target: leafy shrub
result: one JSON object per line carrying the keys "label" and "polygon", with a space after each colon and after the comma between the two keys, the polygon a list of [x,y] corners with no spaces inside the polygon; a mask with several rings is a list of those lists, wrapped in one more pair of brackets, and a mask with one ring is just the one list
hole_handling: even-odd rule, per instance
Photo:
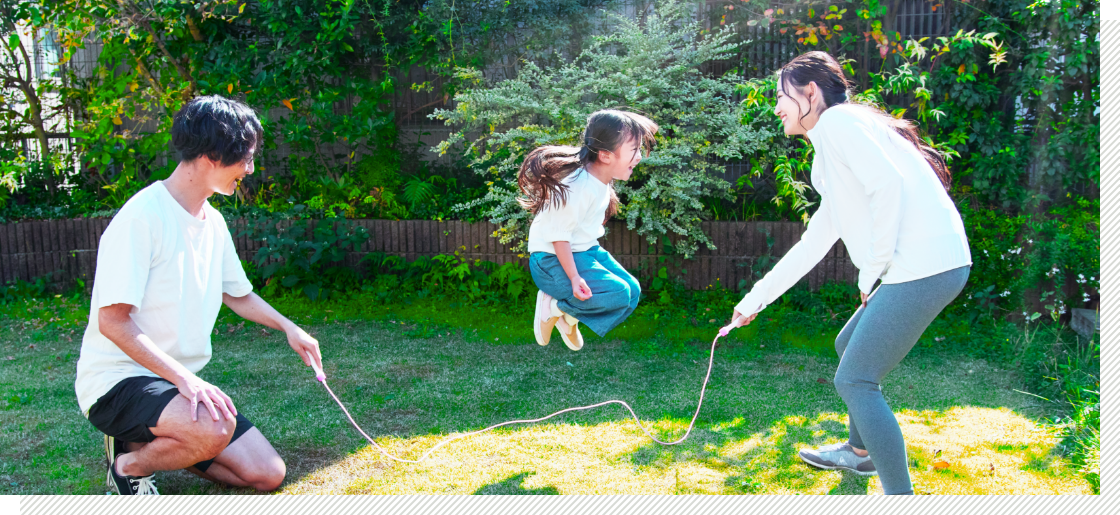
{"label": "leafy shrub", "polygon": [[[436,149],[443,154],[464,143],[473,169],[489,181],[487,196],[466,206],[486,204],[492,222],[502,225],[498,235],[503,243],[521,246],[531,216],[517,205],[516,173],[526,153],[541,145],[576,144],[589,114],[600,109],[621,107],[645,114],[660,125],[656,149],[636,168],[632,180],[615,185],[624,203],[619,215],[653,243],[657,236],[671,232],[685,237],[676,246],[686,257],[695,253],[699,244],[712,244],[699,227],[704,215],[702,197],[728,197],[728,184],[714,174],[723,159],[738,159],[758,148],[770,132],[738,124],[742,109],[735,97],[736,85],[742,80],[733,74],[712,78],[700,72],[704,63],[728,57],[734,48],[729,29],[698,38],[701,27],[681,2],[665,1],[642,22],[614,15],[617,31],[597,38],[576,57],[563,65],[541,67],[529,61],[515,78],[491,85],[478,84],[457,94],[455,110],[437,110],[433,116],[458,129]],[[465,69],[461,76],[482,82],[479,73]]]}
{"label": "leafy shrub", "polygon": [[1022,374],[1028,389],[1037,392],[1037,397],[1057,407],[1062,414],[1051,421],[1052,426],[1062,438],[1056,451],[1069,457],[1099,493],[1100,419],[1100,339],[1098,335],[1087,340],[1075,335],[1056,324],[1038,324],[1018,331],[1006,340],[1010,365]]}
{"label": "leafy shrub", "polygon": [[1095,492],[1099,494],[1100,486],[1100,395],[1099,386],[1095,389],[1082,388],[1066,396],[1073,407],[1072,413],[1066,417],[1060,426],[1064,435],[1062,446],[1069,450],[1070,457],[1079,470],[1090,482]]}
{"label": "leafy shrub", "polygon": [[9,281],[0,286],[0,304],[5,305],[15,302],[36,298],[40,298],[45,295],[49,286],[48,277],[39,277],[31,281],[26,281],[17,279],[13,281]]}
{"label": "leafy shrub", "polygon": [[493,262],[478,260],[471,261],[461,255],[464,248],[450,255],[422,256],[410,263],[400,257],[376,253],[369,254],[362,260],[369,265],[369,277],[361,288],[365,291],[372,292],[384,301],[399,300],[413,295],[419,298],[449,296],[456,299],[458,304],[485,305],[520,301],[536,291],[531,276],[520,264],[515,262],[499,265]]}
{"label": "leafy shrub", "polygon": [[265,212],[246,219],[246,228],[239,234],[264,243],[252,260],[260,280],[265,280],[263,293],[273,293],[281,289],[301,291],[313,300],[328,297],[332,289],[344,288],[349,284],[356,284],[357,274],[353,269],[342,263],[348,252],[357,250],[370,237],[365,228],[347,221],[342,216],[332,216],[316,222],[309,219],[295,220],[286,222]]}
{"label": "leafy shrub", "polygon": [[[971,246],[973,262],[971,278],[958,305],[971,311],[970,320],[975,323],[981,313],[993,318],[1021,314],[1023,321],[1032,322],[1041,316],[1037,309],[1056,321],[1072,307],[1090,305],[1100,292],[1100,225],[1099,200],[1073,199],[1071,203],[1053,207],[1049,213],[1011,216],[1000,210],[973,208],[968,201],[959,204]],[[1076,285],[1075,292],[1067,295],[1065,285]]]}

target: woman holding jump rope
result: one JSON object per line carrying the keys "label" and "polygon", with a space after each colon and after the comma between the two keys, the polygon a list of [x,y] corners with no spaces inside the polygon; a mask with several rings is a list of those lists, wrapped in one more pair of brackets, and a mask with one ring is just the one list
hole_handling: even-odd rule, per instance
{"label": "woman holding jump rope", "polygon": [[970,272],[971,256],[961,217],[948,194],[950,175],[942,156],[920,139],[912,122],[894,118],[876,107],[851,103],[848,98],[849,83],[836,59],[824,52],[809,52],[794,59],[779,70],[776,114],[781,118],[786,135],[806,135],[816,150],[811,173],[811,185],[821,196],[821,203],[801,239],[754,287],[734,309],[731,326],[742,327],[805,275],[841,238],[859,272],[858,281],[862,304],[837,336],[835,345],[840,361],[833,383],[849,410],[849,437],[847,442],[799,452],[800,458],[817,468],[847,470],[863,475],[879,475],[886,494],[913,494],[902,432],[880,389],[880,382],[905,357],[934,318],[962,291]]}

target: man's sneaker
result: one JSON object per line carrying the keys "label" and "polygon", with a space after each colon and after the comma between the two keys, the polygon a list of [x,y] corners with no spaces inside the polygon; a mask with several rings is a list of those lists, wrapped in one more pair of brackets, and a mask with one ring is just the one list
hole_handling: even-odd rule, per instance
{"label": "man's sneaker", "polygon": [[558,318],[556,325],[560,332],[562,339],[567,347],[575,352],[579,350],[583,347],[584,340],[579,330],[578,324],[578,320],[566,314],[564,314]]}
{"label": "man's sneaker", "polygon": [[534,333],[537,343],[543,346],[548,345],[553,329],[556,325],[559,318],[551,315],[551,307],[552,297],[539,289],[537,296],[533,325],[534,325]]}
{"label": "man's sneaker", "polygon": [[818,468],[830,470],[846,470],[860,475],[869,476],[878,474],[869,456],[861,457],[855,454],[849,442],[843,442],[814,449],[806,449],[799,452],[799,457],[808,464]]}
{"label": "man's sneaker", "polygon": [[153,475],[141,477],[129,476],[121,475],[116,472],[115,461],[122,453],[118,454],[114,448],[114,439],[111,437],[106,437],[106,448],[113,456],[108,468],[107,479],[108,486],[113,487],[119,495],[159,495],[153,480]]}
{"label": "man's sneaker", "polygon": [[112,437],[104,434],[104,448],[107,460],[105,465],[110,466],[114,462],[116,455],[124,453],[124,442],[119,441]]}

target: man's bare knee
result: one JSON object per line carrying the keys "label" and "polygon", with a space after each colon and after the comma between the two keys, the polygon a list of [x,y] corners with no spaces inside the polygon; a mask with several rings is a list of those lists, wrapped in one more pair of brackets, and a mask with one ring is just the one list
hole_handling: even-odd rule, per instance
{"label": "man's bare knee", "polygon": [[236,427],[236,420],[224,417],[220,420],[215,421],[206,413],[202,413],[189,438],[189,443],[199,450],[202,456],[201,460],[212,459],[222,452],[229,445]]}
{"label": "man's bare knee", "polygon": [[282,483],[286,475],[286,466],[282,459],[277,456],[271,459],[267,459],[254,465],[250,470],[245,471],[244,480],[254,488],[261,491],[271,491],[277,489]]}

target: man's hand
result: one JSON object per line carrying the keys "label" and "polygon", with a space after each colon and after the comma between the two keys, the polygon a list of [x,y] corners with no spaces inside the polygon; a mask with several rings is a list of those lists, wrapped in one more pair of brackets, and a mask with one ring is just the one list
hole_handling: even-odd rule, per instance
{"label": "man's hand", "polygon": [[868,294],[862,292],[860,293],[861,297],[862,307],[866,308],[868,298],[869,298]]}
{"label": "man's hand", "polygon": [[203,380],[192,373],[187,373],[175,383],[180,393],[191,402],[191,413],[192,421],[198,421],[197,410],[198,404],[202,403],[215,421],[221,420],[223,415],[229,420],[233,420],[237,413],[233,400],[217,387]]}
{"label": "man's hand", "polygon": [[306,366],[313,366],[318,370],[322,370],[322,360],[318,342],[315,338],[312,337],[302,329],[294,325],[286,331],[286,334],[290,347],[299,355]]}
{"label": "man's hand", "polygon": [[732,327],[736,328],[745,326],[752,322],[756,317],[757,313],[747,316],[742,315],[739,311],[735,310],[733,311],[732,324],[731,322]]}
{"label": "man's hand", "polygon": [[584,280],[581,277],[577,276],[571,279],[573,294],[576,298],[582,301],[586,301],[592,297],[592,292]]}
{"label": "man's hand", "polygon": [[290,346],[300,357],[306,366],[314,366],[318,371],[322,371],[322,359],[317,340],[283,316],[255,293],[250,293],[242,297],[233,297],[227,294],[223,294],[223,302],[239,315],[246,319],[284,332]]}
{"label": "man's hand", "polygon": [[198,404],[202,403],[216,422],[223,416],[233,420],[237,412],[231,398],[215,386],[201,379],[157,346],[147,335],[142,332],[132,319],[130,314],[133,306],[121,303],[98,308],[98,323],[100,332],[138,364],[175,385],[181,394],[191,402],[191,411],[192,421],[198,421],[197,412]]}

